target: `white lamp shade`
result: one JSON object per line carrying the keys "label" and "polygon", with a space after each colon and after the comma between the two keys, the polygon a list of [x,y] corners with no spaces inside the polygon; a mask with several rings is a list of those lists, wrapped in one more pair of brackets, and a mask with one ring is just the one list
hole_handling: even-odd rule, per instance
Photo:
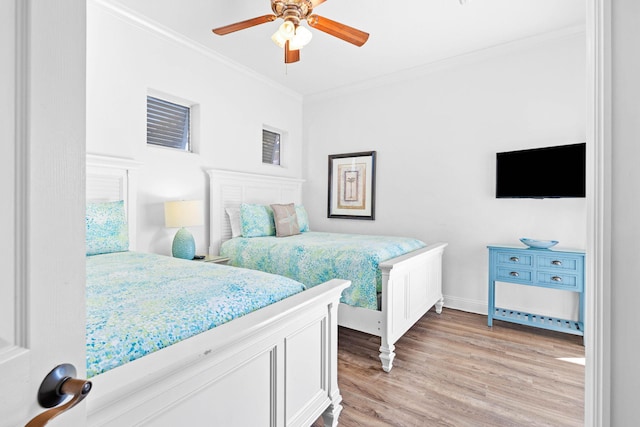
{"label": "white lamp shade", "polygon": [[284,46],[286,42],[287,39],[286,39],[281,35],[279,31],[276,31],[272,36],[272,41],[281,48],[284,48]]}
{"label": "white lamp shade", "polygon": [[288,40],[292,38],[293,37],[295,33],[296,27],[292,22],[286,21],[280,25],[278,32],[283,36],[281,37],[283,37]]}
{"label": "white lamp shade", "polygon": [[302,26],[298,26],[296,29],[295,36],[291,39],[289,48],[292,50],[299,50],[305,46],[311,41],[312,37],[312,33],[306,28]]}
{"label": "white lamp shade", "polygon": [[204,224],[204,219],[203,204],[202,200],[192,200],[190,201],[169,201],[164,203],[165,213],[165,226],[169,228],[176,228],[194,226],[200,226]]}

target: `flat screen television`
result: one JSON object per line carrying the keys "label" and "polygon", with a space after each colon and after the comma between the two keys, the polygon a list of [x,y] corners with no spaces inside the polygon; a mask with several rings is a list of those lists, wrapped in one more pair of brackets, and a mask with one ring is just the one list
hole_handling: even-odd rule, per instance
{"label": "flat screen television", "polygon": [[575,144],[497,153],[496,158],[496,198],[581,198],[585,197],[586,142]]}

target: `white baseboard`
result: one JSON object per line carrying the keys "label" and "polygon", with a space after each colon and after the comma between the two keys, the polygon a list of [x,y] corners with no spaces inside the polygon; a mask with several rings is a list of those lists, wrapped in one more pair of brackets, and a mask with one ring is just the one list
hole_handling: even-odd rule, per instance
{"label": "white baseboard", "polygon": [[[463,311],[487,316],[488,312],[488,304],[484,301],[474,300],[444,295],[444,307]],[[538,314],[563,319],[577,319],[577,314],[573,315],[553,310],[546,311],[542,310],[537,312]],[[516,311],[531,312],[531,307],[525,307],[517,305],[510,305],[509,309]]]}
{"label": "white baseboard", "polygon": [[457,297],[445,295],[444,298],[444,307],[479,314],[483,315],[487,315],[488,306],[486,301],[473,300]]}

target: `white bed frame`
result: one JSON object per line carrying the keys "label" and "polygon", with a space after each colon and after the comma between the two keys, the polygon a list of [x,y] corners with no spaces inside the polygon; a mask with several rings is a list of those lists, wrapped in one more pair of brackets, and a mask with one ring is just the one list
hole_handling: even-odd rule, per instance
{"label": "white bed frame", "polygon": [[[435,305],[437,313],[441,313],[443,304],[442,283],[442,256],[447,243],[435,243],[407,254],[391,259],[380,264],[382,272],[382,287],[381,310],[374,310],[350,306],[342,303],[339,305],[338,320],[339,325],[381,337],[380,358],[384,372],[389,372],[393,366],[395,343],[410,328],[430,309]],[[270,204],[275,203],[302,203],[302,179],[271,176],[214,169],[208,171],[210,179],[210,244],[209,253],[215,255],[219,253],[220,244],[231,238],[231,229],[229,220],[225,212],[225,208],[238,206],[242,203]]]}
{"label": "white bed frame", "polygon": [[[342,406],[337,381],[337,307],[342,290],[349,286],[348,281],[333,280],[298,294],[161,350],[91,378],[93,389],[87,400],[88,426],[129,426],[149,425],[158,426],[195,425],[228,426],[309,426],[322,415],[326,426],[336,426]],[[128,210],[131,238],[135,238],[135,170],[140,164],[129,160],[87,155],[87,199],[106,200],[125,199]]]}

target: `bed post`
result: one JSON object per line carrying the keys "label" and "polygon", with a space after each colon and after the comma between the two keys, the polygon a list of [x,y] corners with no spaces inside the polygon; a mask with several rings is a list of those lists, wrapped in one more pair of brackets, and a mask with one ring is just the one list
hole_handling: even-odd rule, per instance
{"label": "bed post", "polygon": [[423,316],[431,307],[435,306],[436,312],[441,314],[444,301],[442,293],[442,255],[447,244],[439,242],[430,245],[410,253],[379,263],[382,275],[382,285],[381,318],[378,322],[380,330],[381,343],[379,356],[384,371],[388,372],[392,369],[395,356],[395,342]]}
{"label": "bed post", "polygon": [[393,361],[396,355],[394,351],[395,347],[394,343],[390,339],[392,323],[392,319],[388,319],[390,311],[390,304],[394,297],[394,286],[390,285],[390,273],[391,269],[381,267],[382,277],[382,293],[381,310],[383,314],[380,327],[380,332],[381,344],[379,350],[379,357],[382,363],[382,367],[385,372],[390,372],[393,366]]}
{"label": "bed post", "polygon": [[323,413],[322,416],[325,427],[337,427],[339,416],[343,408],[341,404],[342,397],[339,391],[337,380],[337,370],[338,366],[337,355],[338,340],[337,333],[338,328],[333,326],[338,324],[338,315],[337,304],[331,303],[328,307],[329,331],[328,350],[328,354],[331,359],[328,364],[328,376],[329,380],[328,387],[328,393],[331,403]]}

